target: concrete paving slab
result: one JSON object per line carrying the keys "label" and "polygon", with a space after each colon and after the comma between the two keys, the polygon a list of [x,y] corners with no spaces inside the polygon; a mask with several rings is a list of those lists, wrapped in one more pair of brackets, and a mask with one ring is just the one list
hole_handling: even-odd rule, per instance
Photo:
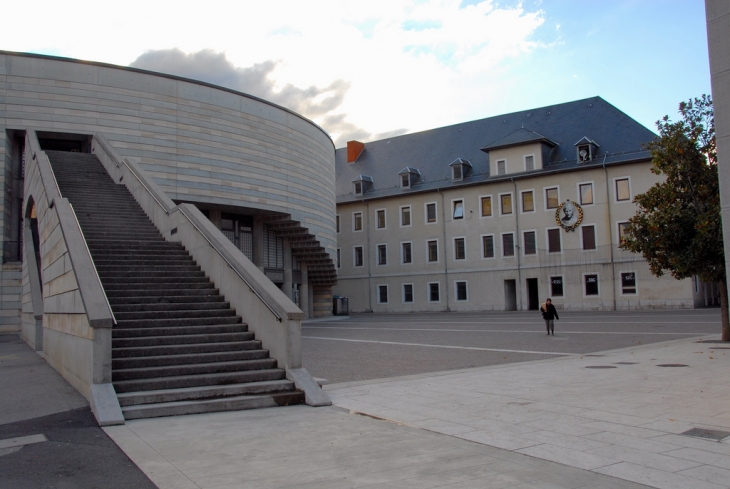
{"label": "concrete paving slab", "polygon": [[[574,356],[385,379],[326,385],[334,405],[455,437],[659,488],[686,487],[715,487],[729,469],[730,437],[720,442],[680,435],[692,427],[723,430],[730,411],[730,405],[722,401],[730,394],[730,384],[726,379],[730,358],[705,354],[705,345],[698,345],[693,337],[602,352],[596,356]],[[398,416],[398,411],[432,417],[414,422]],[[586,369],[592,365],[613,365],[611,369]],[[666,364],[684,364],[688,367],[660,367]],[[721,482],[719,487],[730,488],[730,482]],[[463,431],[462,426],[474,427],[474,431]]]}
{"label": "concrete paving slab", "polygon": [[393,487],[511,487],[521,484],[533,484],[537,487],[578,488],[583,486],[637,489],[642,486],[485,445],[419,428],[358,415],[336,407],[291,406],[264,410],[206,414],[130,421],[126,425],[106,427],[105,431],[145,472],[160,489],[194,487],[200,489],[314,487],[320,488]]}

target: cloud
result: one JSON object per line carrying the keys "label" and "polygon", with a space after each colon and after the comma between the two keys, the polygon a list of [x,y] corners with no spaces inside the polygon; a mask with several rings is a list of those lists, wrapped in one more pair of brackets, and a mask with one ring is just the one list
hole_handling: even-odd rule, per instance
{"label": "cloud", "polygon": [[132,67],[199,80],[249,94],[280,105],[321,124],[327,132],[337,134],[336,145],[342,145],[350,138],[371,139],[373,134],[347,121],[345,114],[334,114],[340,108],[351,83],[339,78],[324,87],[312,86],[301,88],[288,83],[278,88],[273,74],[277,66],[277,62],[269,60],[243,68],[234,66],[224,53],[209,49],[187,54],[179,49],[171,49],[147,51],[130,64]]}

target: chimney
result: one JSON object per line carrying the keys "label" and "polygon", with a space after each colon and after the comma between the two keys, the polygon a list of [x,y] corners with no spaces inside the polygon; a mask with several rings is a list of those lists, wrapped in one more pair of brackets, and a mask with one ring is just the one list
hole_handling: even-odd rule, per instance
{"label": "chimney", "polygon": [[347,141],[347,163],[352,163],[356,161],[364,149],[364,144],[358,141]]}

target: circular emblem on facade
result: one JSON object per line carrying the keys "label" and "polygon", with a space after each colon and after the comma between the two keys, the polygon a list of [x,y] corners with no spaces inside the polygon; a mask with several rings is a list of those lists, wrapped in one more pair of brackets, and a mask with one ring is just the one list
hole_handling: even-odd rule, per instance
{"label": "circular emblem on facade", "polygon": [[560,204],[555,213],[555,222],[567,231],[574,231],[581,223],[583,219],[583,211],[581,206],[577,202],[566,200],[564,203]]}

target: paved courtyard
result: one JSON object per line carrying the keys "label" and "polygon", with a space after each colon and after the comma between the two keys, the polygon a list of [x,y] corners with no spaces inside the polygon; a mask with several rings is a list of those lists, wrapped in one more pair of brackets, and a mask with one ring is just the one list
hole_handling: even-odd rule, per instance
{"label": "paved courtyard", "polygon": [[540,313],[536,311],[522,312],[410,314],[403,315],[361,314],[346,318],[331,318],[326,321],[306,321],[302,328],[303,363],[313,376],[331,383],[384,378],[552,358],[569,355],[589,355],[596,352],[704,335],[717,335],[720,331],[720,309],[695,310],[661,310],[613,312],[564,311],[555,323],[555,336],[547,336]]}

